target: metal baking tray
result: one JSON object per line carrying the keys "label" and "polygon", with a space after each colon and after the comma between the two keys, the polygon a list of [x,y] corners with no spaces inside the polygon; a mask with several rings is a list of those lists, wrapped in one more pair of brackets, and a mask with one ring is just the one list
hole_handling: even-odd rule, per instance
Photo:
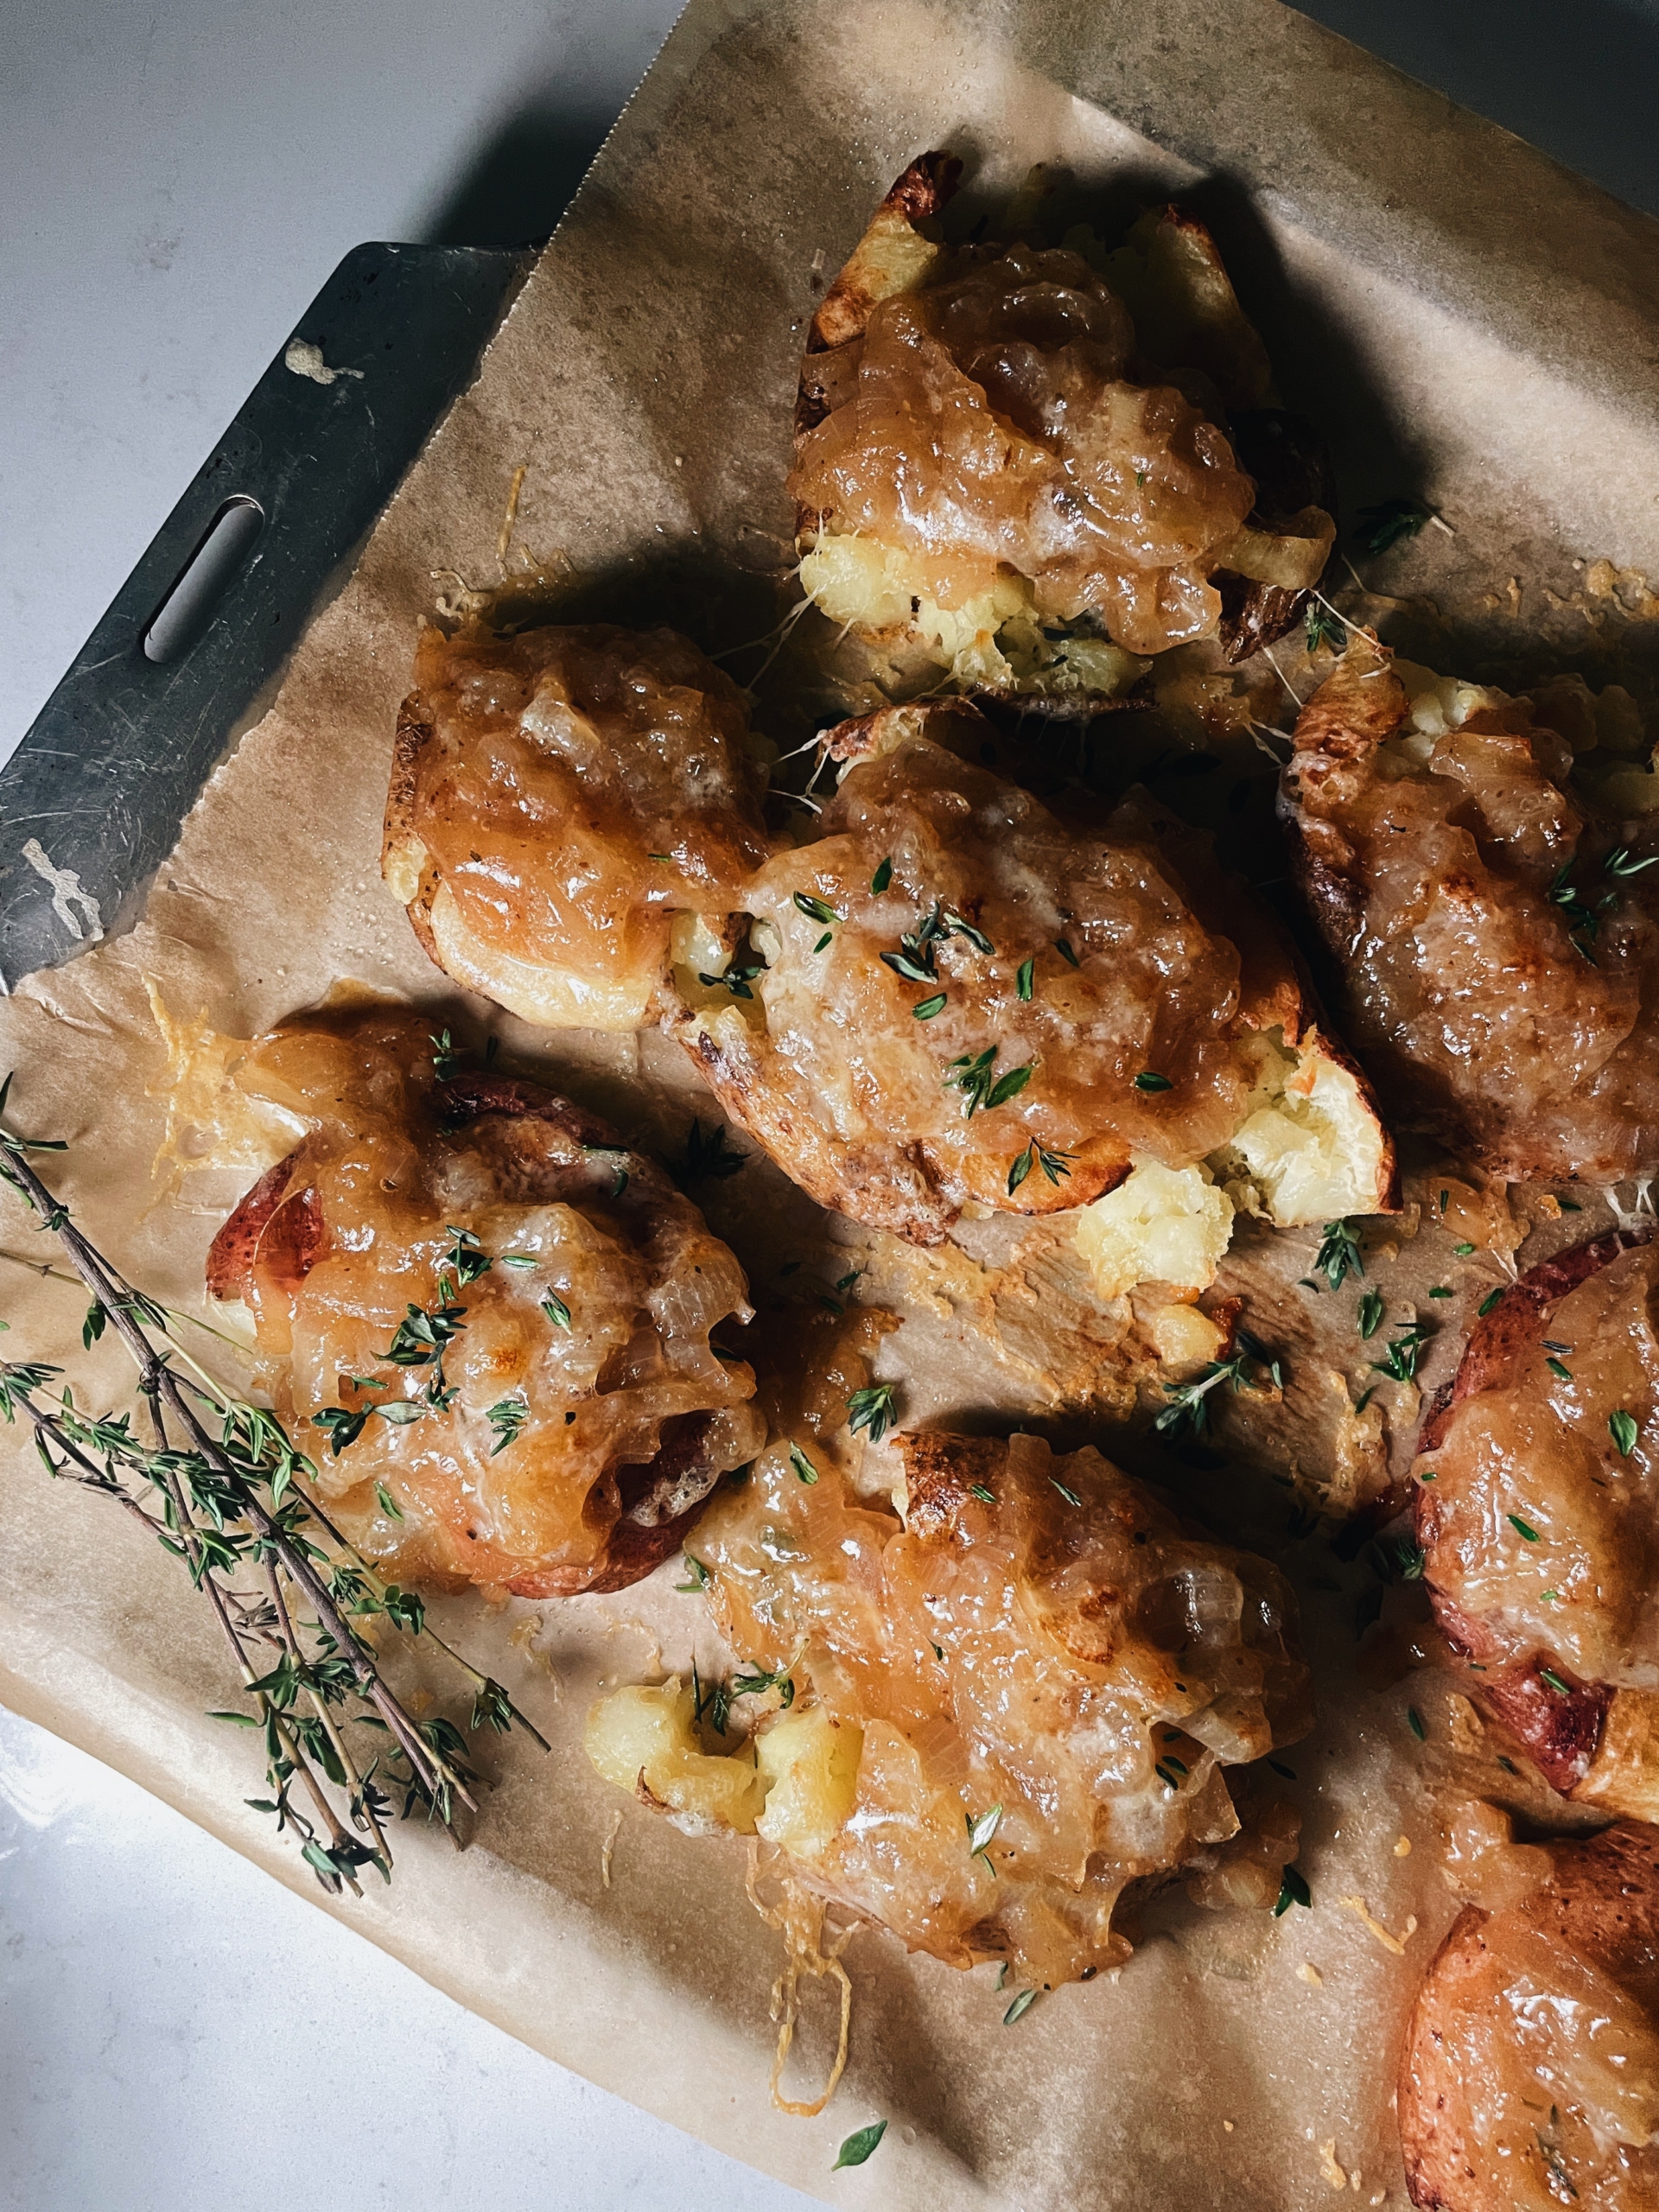
{"label": "metal baking tray", "polygon": [[440,416],[465,385],[537,256],[535,251],[370,242],[348,252],[310,305],[161,527],[0,775],[0,991],[129,925],[206,779],[271,696],[293,642],[349,572],[355,552]]}

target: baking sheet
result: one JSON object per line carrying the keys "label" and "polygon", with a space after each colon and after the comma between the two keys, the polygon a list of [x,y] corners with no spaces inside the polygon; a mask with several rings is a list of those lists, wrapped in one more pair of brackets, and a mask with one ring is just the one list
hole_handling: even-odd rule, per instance
{"label": "baking sheet", "polygon": [[[923,147],[948,143],[977,159],[979,190],[1008,189],[1033,160],[1061,163],[1105,207],[1179,189],[1209,213],[1288,392],[1327,428],[1348,503],[1421,490],[1452,524],[1367,568],[1386,635],[1438,664],[1473,674],[1531,669],[1541,652],[1651,691],[1659,554],[1653,381],[1659,229],[1268,0],[1128,2],[1082,19],[1056,0],[931,8],[910,0],[693,1],[465,394],[410,474],[340,599],[312,624],[270,712],[208,786],[134,932],[29,984],[0,1010],[0,1065],[17,1066],[17,1124],[71,1140],[61,1187],[124,1267],[158,1295],[193,1300],[214,1216],[159,1201],[133,1219],[162,1128],[167,1068],[144,990],[155,976],[175,1013],[243,1037],[352,978],[454,1009],[377,876],[380,805],[416,622],[441,593],[493,583],[509,480],[524,465],[513,557],[569,571],[607,612],[676,620],[717,649],[767,628],[787,563],[787,424],[804,321],[889,181]],[[1388,2099],[1409,1985],[1453,1909],[1434,1867],[1431,1779],[1461,1716],[1443,1682],[1412,1687],[1431,1735],[1425,1752],[1405,1726],[1406,1689],[1355,1676],[1351,1569],[1302,1576],[1309,1647],[1325,1685],[1319,1732],[1294,1753],[1315,1909],[1281,1919],[1169,1912],[1123,1973],[1056,1993],[1007,2029],[987,1971],[963,1977],[865,1933],[848,1954],[858,1990],[849,2075],[822,2120],[790,2120],[766,2106],[776,1940],[743,1902],[737,1848],[684,1838],[597,1783],[575,1746],[594,1688],[685,1662],[693,1633],[670,1572],[618,1599],[446,1609],[446,1631],[499,1671],[555,1745],[550,1758],[511,1738],[472,1848],[405,1831],[394,1889],[330,1909],[463,2001],[566,2064],[827,2202],[918,2205],[1279,2209],[1402,2195]],[[137,1778],[307,1895],[311,1877],[240,1800],[257,1785],[242,1738],[201,1717],[226,1692],[222,1659],[176,1569],[122,1520],[9,1449],[0,1475],[0,1696]],[[506,1039],[594,1102],[666,1128],[683,1110],[679,1060],[657,1040],[534,1040],[498,1020]],[[7,1351],[58,1357],[79,1335],[75,1293],[6,1270]],[[949,1403],[973,1318],[942,1299],[917,1384]],[[757,1167],[709,1205],[738,1237],[778,1191]],[[836,2143],[878,2113],[893,2125],[870,2165],[829,2177]],[[1248,1527],[1260,1501],[1210,1479],[1213,1504]],[[0,1243],[30,1250],[45,1243],[7,1199]],[[120,1373],[110,1346],[71,1370],[113,1393]],[[1404,1964],[1369,1932],[1347,1896],[1408,1940]],[[978,1410],[1019,1403],[1012,1369]],[[610,1889],[601,1850],[621,1808]]]}

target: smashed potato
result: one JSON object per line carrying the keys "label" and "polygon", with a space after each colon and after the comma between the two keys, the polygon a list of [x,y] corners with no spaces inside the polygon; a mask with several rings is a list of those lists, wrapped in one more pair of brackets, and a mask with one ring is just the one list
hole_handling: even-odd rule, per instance
{"label": "smashed potato", "polygon": [[253,1042],[232,1079],[244,1092],[279,1105],[308,1129],[300,1144],[251,1190],[215,1237],[207,1270],[213,1295],[245,1301],[254,1319],[262,1376],[284,1421],[313,1436],[321,1496],[355,1542],[403,1580],[477,1584],[531,1597],[626,1587],[679,1548],[722,1473],[750,1459],[764,1438],[748,1366],[716,1355],[709,1334],[726,1318],[748,1319],[746,1281],[737,1262],[652,1163],[629,1151],[604,1123],[536,1084],[499,1074],[437,1071],[427,1017],[385,1008],[335,1018],[311,1017]]}
{"label": "smashed potato", "polygon": [[696,1546],[717,1620],[746,1668],[730,1685],[755,1725],[735,1751],[710,1754],[737,1726],[706,1688],[700,1701],[679,1681],[613,1693],[594,1709],[586,1743],[599,1771],[690,1827],[758,1835],[809,1888],[954,1966],[999,1956],[1028,1980],[1050,1986],[1122,1961],[1130,1947],[1113,1920],[1122,1898],[1195,1866],[1212,1902],[1273,1904],[1295,1842],[1294,1815],[1278,1804],[1263,1822],[1268,1850],[1230,1849],[1241,1825],[1224,1772],[1294,1738],[1311,1724],[1308,1677],[1294,1646],[1290,1593],[1273,1567],[1201,1537],[1090,1448],[1058,1458],[1038,1438],[984,1439],[925,1433],[902,1436],[904,1514],[858,1497],[823,1449],[774,1440],[743,1486],[716,1499]]}
{"label": "smashed potato", "polygon": [[1491,1173],[1512,1179],[1582,1177],[1603,1185],[1659,1171],[1659,940],[1655,820],[1628,810],[1619,777],[1603,779],[1597,796],[1569,781],[1573,747],[1527,700],[1433,677],[1358,636],[1301,713],[1281,798],[1301,890],[1343,973],[1346,1030],[1391,1112]]}
{"label": "smashed potato", "polygon": [[[899,179],[813,319],[800,378],[791,493],[800,510],[801,583],[828,619],[920,664],[927,681],[1084,711],[1134,688],[1152,654],[1222,631],[1230,653],[1252,650],[1287,629],[1327,560],[1335,534],[1322,470],[1309,471],[1293,420],[1268,407],[1271,377],[1261,340],[1243,315],[1208,230],[1176,207],[1152,212],[1111,254],[1084,228],[1055,248],[1020,235],[1001,244],[941,245],[934,219],[954,192],[961,162],[939,151],[923,156]],[[1266,470],[1261,493],[1226,434],[1230,410],[1237,410]]]}
{"label": "smashed potato", "polygon": [[1588,1841],[1557,1842],[1531,1854],[1547,1861],[1547,1877],[1521,1901],[1491,1911],[1471,1904],[1458,1916],[1433,1963],[1411,2014],[1400,2072],[1397,2104],[1411,2202],[1426,2212],[1554,2212],[1574,2203],[1587,2212],[1650,2212],[1659,2202],[1659,1843],[1650,1830],[1618,1824]]}
{"label": "smashed potato", "polygon": [[1079,795],[1065,823],[1028,791],[981,763],[989,728],[969,706],[944,703],[887,709],[830,732],[823,743],[844,771],[810,844],[778,855],[748,883],[749,949],[731,962],[741,996],[712,975],[691,999],[681,1033],[723,1105],[819,1203],[923,1243],[938,1241],[965,1206],[1036,1214],[1103,1202],[1080,1232],[1104,1296],[1147,1276],[1202,1287],[1242,1204],[1284,1224],[1383,1211],[1393,1204],[1393,1153],[1363,1079],[1320,1032],[1293,958],[1264,914],[1216,870],[1209,842],[1138,796],[1092,822]]}
{"label": "smashed potato", "polygon": [[662,1010],[676,914],[708,913],[717,930],[747,877],[770,849],[760,812],[766,777],[749,744],[746,705],[734,682],[676,632],[550,626],[507,637],[474,624],[449,637],[431,625],[420,633],[413,690],[400,714],[385,825],[382,871],[434,962],[456,981],[540,1027],[633,1030]]}
{"label": "smashed potato", "polygon": [[1474,1329],[1456,1376],[1431,1410],[1420,1439],[1414,1524],[1437,1618],[1458,1650],[1474,1663],[1469,1691],[1559,1792],[1607,1811],[1659,1822],[1659,1626],[1651,1563],[1659,1549],[1659,1245],[1615,1233],[1545,1262],[1506,1292]]}

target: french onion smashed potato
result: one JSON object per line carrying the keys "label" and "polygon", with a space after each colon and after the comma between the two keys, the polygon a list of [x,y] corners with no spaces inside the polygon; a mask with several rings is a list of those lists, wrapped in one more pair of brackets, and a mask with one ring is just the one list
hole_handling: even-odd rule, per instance
{"label": "french onion smashed potato", "polygon": [[921,1242],[938,1241],[966,1205],[1028,1214],[1088,1205],[1077,1231],[1103,1294],[1116,1296],[1148,1274],[1189,1291],[1209,1284],[1240,1206],[1285,1225],[1384,1211],[1393,1204],[1394,1156],[1363,1077],[1319,1025],[1289,947],[1246,893],[1218,874],[1205,839],[1136,799],[1070,824],[982,760],[993,733],[965,702],[887,709],[830,733],[823,745],[842,779],[804,847],[766,836],[742,719],[726,680],[675,635],[553,627],[509,639],[424,632],[388,808],[385,869],[431,955],[455,978],[543,1025],[634,1029],[653,1016],[673,1022],[727,1110],[822,1205]]}
{"label": "french onion smashed potato", "polygon": [[1304,898],[1342,970],[1342,1016],[1391,1114],[1503,1179],[1580,1177],[1603,1185],[1659,1171],[1659,888],[1652,778],[1624,761],[1590,785],[1567,784],[1575,747],[1595,751],[1587,694],[1566,692],[1554,707],[1432,677],[1357,637],[1299,717],[1282,804]]}
{"label": "french onion smashed potato", "polygon": [[1294,1809],[1271,1801],[1243,1831],[1224,1772],[1299,1737],[1312,1722],[1307,1675],[1294,1646],[1289,1591],[1271,1565],[1199,1536],[1091,1448],[1058,1457],[1034,1436],[998,1440],[918,1432],[899,1437],[906,1492],[903,1516],[854,1493],[825,1450],[774,1440],[745,1484],[714,1503],[696,1542],[716,1618],[741,1661],[753,1737],[731,1751],[690,1682],[620,1689],[600,1702],[588,1725],[588,1750],[600,1772],[689,1828],[754,1835],[812,1891],[953,1966],[1000,1956],[1021,1978],[1047,1986],[1089,1976],[1130,1953],[1113,1918],[1126,1897],[1146,1896],[1185,1867],[1205,1902],[1272,1905],[1297,1842]]}
{"label": "french onion smashed potato", "polygon": [[749,748],[747,709],[734,683],[674,631],[550,626],[508,638],[474,626],[452,637],[429,625],[416,645],[416,688],[400,713],[385,827],[382,870],[432,959],[458,982],[538,1026],[634,1029],[660,1011],[675,913],[723,913],[770,849],[760,813],[766,778]]}
{"label": "french onion smashed potato", "polygon": [[1557,1791],[1602,1811],[1659,1821],[1659,1635],[1652,1563],[1659,1547],[1659,1497],[1654,1487],[1659,1443],[1659,1241],[1637,1244],[1617,1231],[1533,1268],[1476,1325],[1454,1380],[1429,1414],[1419,1441],[1416,1533],[1437,1617],[1459,1652],[1475,1665],[1470,1692]]}
{"label": "french onion smashed potato", "polygon": [[[1287,628],[1325,568],[1335,537],[1322,466],[1305,461],[1306,429],[1272,407],[1269,365],[1203,224],[1172,207],[1147,215],[1114,253],[1081,226],[1058,248],[1032,242],[1035,205],[1010,211],[1006,242],[944,245],[934,219],[953,194],[961,162],[932,152],[900,176],[814,316],[801,373],[791,493],[799,507],[802,586],[823,614],[887,653],[887,686],[954,687],[1084,712],[1132,689],[1156,653],[1218,632],[1230,655],[1253,651]],[[1258,485],[1227,432],[1232,410],[1264,480]]]}
{"label": "french onion smashed potato", "polygon": [[1659,2200],[1659,1843],[1653,1828],[1619,1823],[1593,1838],[1511,1851],[1513,1899],[1465,1905],[1437,1954],[1410,2015],[1396,2101],[1411,2202],[1425,2212],[1652,2212]]}
{"label": "french onion smashed potato", "polygon": [[541,1596],[626,1587],[679,1548],[721,1474],[751,1459],[764,1439],[748,1366],[715,1356],[709,1337],[721,1319],[749,1317],[742,1269],[654,1164],[627,1149],[606,1125],[536,1084],[490,1073],[438,1073],[425,1018],[387,1009],[305,1021],[254,1041],[235,1079],[244,1092],[284,1109],[307,1133],[230,1215],[208,1258],[209,1290],[251,1308],[264,1377],[285,1421],[329,1438],[315,1445],[321,1497],[356,1543],[403,1579]]}
{"label": "french onion smashed potato", "polygon": [[[1331,1391],[1353,1428],[1386,1376],[1406,1406],[1431,1320],[1389,1314],[1385,1281],[1353,1287],[1353,1340],[1332,1352],[1325,1296],[1395,1255],[1357,1224],[1401,1206],[1389,1114],[1445,1154],[1398,1230],[1503,1268],[1525,1234],[1502,1185],[1659,1175],[1659,815],[1614,698],[1560,677],[1526,699],[1433,677],[1347,624],[1335,671],[1301,709],[1279,791],[1294,879],[1332,957],[1361,1067],[1327,1028],[1290,939],[1197,832],[1139,786],[1109,804],[1022,755],[1007,709],[1084,716],[1124,702],[1164,653],[1162,712],[1290,627],[1332,551],[1334,494],[1318,436],[1276,404],[1268,360],[1204,226],[1173,207],[1147,214],[1114,251],[1082,227],[1044,244],[1030,188],[995,240],[947,244],[939,221],[961,165],[931,153],[902,175],[814,315],[798,386],[792,474],[802,588],[863,671],[840,695],[887,703],[820,733],[807,791],[773,794],[745,693],[682,636],[598,626],[423,632],[397,735],[382,866],[433,961],[541,1029],[661,1030],[687,1052],[727,1116],[821,1207],[924,1246],[987,1216],[1066,1214],[1101,1300],[1155,1284],[1236,1354],[1166,1389],[1160,1428],[1251,1360]],[[436,1067],[420,1019],[384,1012],[315,1020],[258,1041],[236,1079],[307,1132],[220,1232],[210,1284],[249,1303],[278,1408],[329,1432],[321,1491],[357,1541],[404,1577],[537,1595],[620,1589],[681,1548],[736,1671],[613,1688],[588,1716],[585,1749],[599,1773],[685,1829],[749,1839],[752,1896],[787,1936],[781,2069],[800,1972],[840,1976],[827,1910],[960,1968],[997,1958],[1034,1993],[1122,1963],[1143,1902],[1178,1878],[1201,1904],[1295,1903],[1299,1817],[1261,1764],[1313,1721],[1287,1584],[1268,1561],[1214,1542],[1095,1450],[915,1428],[879,1451],[895,1402],[868,1363],[892,1316],[781,1307],[745,1338],[760,1374],[709,1340],[719,1322],[753,1320],[738,1263],[660,1173],[576,1109],[520,1079]],[[1624,1225],[1494,1291],[1418,1437],[1414,1541],[1382,1534],[1429,1599],[1478,1713],[1582,1819],[1659,1821],[1658,1243]],[[1415,2004],[1398,2097],[1412,2202],[1441,2212],[1659,2206],[1659,1844],[1623,1824],[1593,1840],[1518,1847],[1452,1927]],[[1241,1216],[1325,1232],[1284,1351],[1235,1327],[1269,1239],[1243,1240],[1222,1313],[1197,1315]],[[1376,1501],[1405,1495],[1375,1410]],[[1454,1181],[1491,1235],[1447,1219]],[[1344,618],[1309,618],[1310,656]]]}
{"label": "french onion smashed potato", "polygon": [[1217,870],[1209,842],[1141,796],[1089,820],[1087,798],[1071,795],[1068,822],[981,760],[993,732],[967,704],[889,709],[830,733],[823,742],[842,779],[804,846],[780,852],[745,888],[753,958],[741,964],[744,993],[683,976],[691,1012],[680,1027],[721,1104],[822,1205],[920,1242],[938,1241],[965,1205],[1028,1214],[1103,1202],[1081,1217],[1078,1235],[1104,1295],[1150,1274],[1189,1289],[1209,1283],[1239,1205],[1286,1224],[1383,1211],[1392,1203],[1393,1156],[1362,1077],[1318,1029],[1293,957],[1266,915]]}

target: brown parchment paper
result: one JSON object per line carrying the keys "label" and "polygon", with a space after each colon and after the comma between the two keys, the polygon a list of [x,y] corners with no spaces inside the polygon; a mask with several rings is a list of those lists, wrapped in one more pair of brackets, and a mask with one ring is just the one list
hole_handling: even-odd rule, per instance
{"label": "brown parchment paper", "polygon": [[[416,623],[440,591],[498,581],[498,534],[512,471],[525,467],[515,544],[546,564],[561,556],[612,613],[676,620],[715,647],[767,628],[789,556],[783,483],[796,357],[811,305],[893,174],[927,145],[963,149],[988,194],[1048,160],[1106,208],[1180,189],[1209,213],[1287,390],[1331,434],[1349,506],[1409,488],[1425,493],[1452,525],[1365,569],[1385,635],[1447,670],[1511,677],[1562,664],[1652,693],[1659,439],[1653,396],[1659,232],[1531,151],[1267,0],[1124,0],[1084,13],[1060,0],[694,0],[462,397],[409,475],[339,598],[310,625],[271,709],[207,786],[133,934],[30,982],[0,1008],[0,1065],[17,1066],[17,1125],[71,1140],[61,1186],[126,1269],[158,1295],[199,1301],[202,1252],[240,1177],[161,1202],[150,1185],[167,1072],[144,988],[155,978],[174,1014],[245,1037],[349,978],[456,1012],[377,876],[380,805]],[[447,1630],[507,1680],[555,1747],[506,1742],[473,1847],[405,1832],[393,1890],[327,1907],[474,2008],[566,2064],[826,2202],[887,2206],[1281,2208],[1403,2200],[1389,2102],[1403,2009],[1453,1906],[1435,1871],[1434,1791],[1478,1732],[1447,1681],[1376,1686],[1354,1668],[1357,1570],[1286,1524],[1284,1497],[1223,1471],[1194,1472],[1194,1497],[1224,1528],[1276,1551],[1297,1574],[1322,1700],[1318,1732],[1292,1752],[1314,1907],[1279,1919],[1166,1910],[1123,1972],[1046,1998],[1010,2030],[990,1986],[862,1934],[848,1954],[858,1990],[849,2075],[822,2120],[786,2120],[766,2103],[776,1940],[743,1902],[736,1848],[685,1838],[599,1784],[577,1748],[595,1686],[686,1663],[698,1630],[670,1570],[621,1599],[445,1610]],[[139,1780],[314,1900],[310,1875],[241,1800],[258,1787],[244,1738],[202,1717],[226,1696],[222,1657],[174,1566],[110,1510],[46,1478],[8,1437],[0,1474],[0,1696]],[[1070,1419],[1118,1450],[1071,1336],[1074,1382],[1057,1392],[1043,1331],[1067,1279],[1052,1250],[951,1252],[923,1266],[819,1216],[760,1164],[709,1198],[711,1219],[750,1252],[789,1236],[873,1256],[878,1294],[907,1315],[889,1365],[921,1414]],[[651,1137],[684,1128],[690,1078],[659,1040],[536,1039],[499,1021],[509,1046]],[[3,1268],[8,1351],[60,1358],[79,1335],[74,1292]],[[1451,1364],[1459,1323],[1491,1280],[1447,1276],[1445,1244],[1403,1247],[1390,1293],[1458,1281],[1427,1380]],[[877,2113],[893,2125],[869,2165],[829,2178],[836,2144]],[[90,1395],[119,1390],[118,1353],[68,1363]],[[0,1243],[42,1252],[47,1243],[8,1198]],[[1387,1421],[1408,1437],[1415,1401],[1389,1390]],[[1287,1281],[1312,1263],[1307,1238],[1273,1262]],[[1344,1897],[1401,1936],[1403,1957],[1384,1947]],[[805,2058],[823,2056],[828,2021],[812,2020]],[[620,1811],[611,1887],[601,1852]]]}

